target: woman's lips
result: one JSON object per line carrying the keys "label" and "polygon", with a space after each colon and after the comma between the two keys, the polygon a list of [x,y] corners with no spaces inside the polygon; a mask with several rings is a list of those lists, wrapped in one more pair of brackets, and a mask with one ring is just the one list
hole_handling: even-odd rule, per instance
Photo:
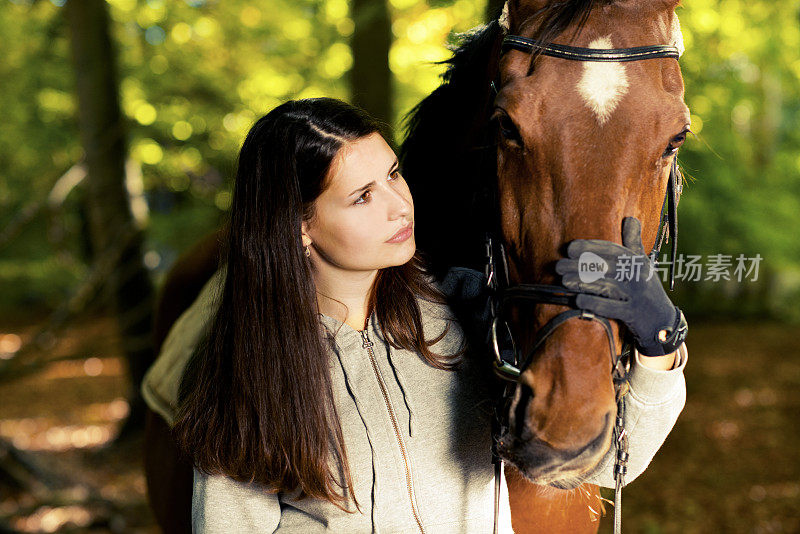
{"label": "woman's lips", "polygon": [[396,243],[403,242],[410,238],[413,232],[413,223],[408,225],[408,226],[401,230],[388,240],[387,239],[387,243]]}

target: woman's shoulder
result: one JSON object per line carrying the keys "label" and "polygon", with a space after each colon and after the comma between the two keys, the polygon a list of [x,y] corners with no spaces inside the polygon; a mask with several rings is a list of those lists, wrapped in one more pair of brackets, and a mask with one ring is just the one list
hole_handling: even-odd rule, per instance
{"label": "woman's shoulder", "polygon": [[219,304],[219,299],[224,282],[225,269],[221,268],[214,273],[204,286],[195,300],[174,323],[167,336],[155,361],[146,373],[141,386],[141,392],[148,406],[163,417],[170,425],[174,422],[177,405],[178,392],[181,376],[195,348],[206,333]]}

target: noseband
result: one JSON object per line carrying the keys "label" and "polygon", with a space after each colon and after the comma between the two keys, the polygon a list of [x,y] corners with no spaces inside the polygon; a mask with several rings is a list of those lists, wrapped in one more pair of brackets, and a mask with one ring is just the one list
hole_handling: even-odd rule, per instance
{"label": "noseband", "polygon": [[[499,403],[495,406],[493,456],[495,467],[495,514],[494,533],[497,534],[498,523],[500,476],[503,461],[496,452],[500,437],[509,430],[508,414],[512,396],[520,375],[531,363],[536,353],[556,328],[572,318],[600,322],[607,336],[612,363],[612,376],[616,390],[617,413],[614,430],[614,440],[618,443],[614,473],[615,477],[614,534],[621,533],[621,495],[628,456],[627,447],[627,435],[624,428],[624,398],[627,391],[627,377],[633,345],[629,331],[624,335],[621,354],[617,354],[615,338],[608,319],[577,307],[576,298],[580,293],[558,285],[518,283],[512,284],[509,277],[507,256],[503,243],[488,232],[486,238],[486,257],[485,272],[490,299],[491,327],[490,336],[496,374],[507,382]],[[570,60],[586,62],[624,62],[660,58],[678,59],[680,54],[676,46],[658,45],[618,49],[594,49],[547,43],[515,35],[506,35],[501,45],[501,55],[510,49]],[[552,317],[536,334],[532,345],[524,359],[520,358],[507,321],[508,309],[518,302],[559,305],[571,308]],[[682,188],[682,178],[674,158],[670,173],[667,190],[660,214],[658,234],[650,258],[655,264],[668,231],[671,243],[671,261],[669,267],[669,289],[674,288],[674,265],[677,247],[677,205]],[[490,199],[491,206],[499,216],[496,199]],[[499,219],[495,224],[495,235],[501,236]],[[493,81],[490,86],[496,95],[498,91]],[[498,269],[497,260],[499,256],[502,269]],[[504,349],[502,341],[511,347]]]}

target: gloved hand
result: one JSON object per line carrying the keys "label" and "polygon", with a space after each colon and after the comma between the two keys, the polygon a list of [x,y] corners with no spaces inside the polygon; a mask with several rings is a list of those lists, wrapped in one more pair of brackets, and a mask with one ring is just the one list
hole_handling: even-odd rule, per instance
{"label": "gloved hand", "polygon": [[[623,218],[622,245],[607,241],[594,239],[590,240],[579,239],[571,241],[567,249],[568,258],[557,260],[555,267],[556,272],[562,275],[562,284],[567,288],[581,293],[576,300],[577,306],[607,318],[621,320],[633,334],[638,351],[644,356],[659,356],[672,353],[682,344],[686,336],[688,326],[681,310],[670,301],[655,270],[655,266],[645,252],[641,239],[641,228],[639,220],[634,217]],[[609,268],[601,275],[604,261]]]}

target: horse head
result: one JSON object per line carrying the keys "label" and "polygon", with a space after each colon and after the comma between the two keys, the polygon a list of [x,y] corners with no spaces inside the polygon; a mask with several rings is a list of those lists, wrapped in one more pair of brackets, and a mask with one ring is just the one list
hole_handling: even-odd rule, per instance
{"label": "horse head", "polygon": [[[595,238],[620,243],[623,217],[637,217],[642,223],[642,241],[647,252],[655,246],[674,158],[688,131],[690,122],[679,63],[674,57],[658,57],[633,61],[579,61],[511,47],[503,52],[498,66],[497,93],[491,118],[497,127],[497,200],[499,207],[499,230],[506,252],[510,283],[559,284],[553,265],[570,240]],[[621,350],[624,332],[616,321],[611,321],[616,352],[610,355],[607,333],[597,321],[566,320],[542,343],[520,375],[508,413],[508,431],[502,438],[499,453],[532,482],[564,488],[576,487],[590,474],[610,447],[617,406],[612,374],[613,358]],[[500,21],[508,34],[543,42],[592,49],[625,49],[654,45],[673,45],[682,51],[682,39],[675,9],[678,0],[583,0],[563,2],[509,0]],[[511,309],[507,320],[522,355],[529,351],[537,333],[550,319],[569,308],[559,304],[518,304]]]}

